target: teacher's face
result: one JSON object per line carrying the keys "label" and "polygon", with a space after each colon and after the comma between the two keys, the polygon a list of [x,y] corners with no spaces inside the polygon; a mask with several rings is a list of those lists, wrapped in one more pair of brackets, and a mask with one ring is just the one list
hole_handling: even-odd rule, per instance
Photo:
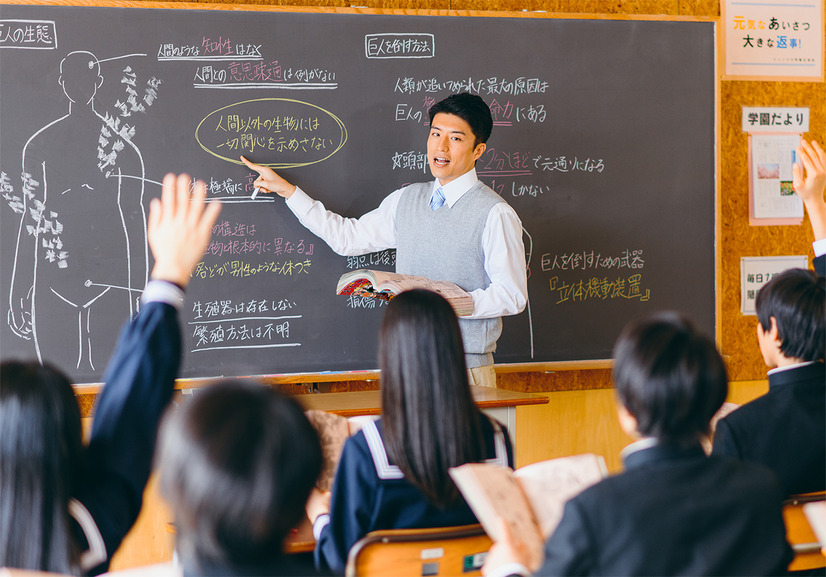
{"label": "teacher's face", "polygon": [[469,124],[461,118],[455,115],[446,113],[437,113],[433,119],[427,144],[428,160],[432,174],[444,185],[467,172],[474,167],[475,162],[484,152],[486,145],[482,143],[475,145],[475,136]]}

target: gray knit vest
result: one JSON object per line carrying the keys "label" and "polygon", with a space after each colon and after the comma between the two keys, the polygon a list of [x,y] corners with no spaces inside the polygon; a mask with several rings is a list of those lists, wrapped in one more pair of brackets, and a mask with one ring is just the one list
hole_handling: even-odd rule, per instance
{"label": "gray knit vest", "polygon": [[[421,275],[436,280],[452,281],[468,292],[481,288],[487,288],[491,282],[484,268],[485,258],[482,243],[483,232],[490,209],[504,200],[480,180],[450,208],[446,204],[433,212],[429,205],[433,182],[409,185],[402,194],[396,213],[397,239],[396,272],[403,274]],[[492,354],[502,330],[502,318],[480,319],[459,318],[468,369],[493,364]]]}

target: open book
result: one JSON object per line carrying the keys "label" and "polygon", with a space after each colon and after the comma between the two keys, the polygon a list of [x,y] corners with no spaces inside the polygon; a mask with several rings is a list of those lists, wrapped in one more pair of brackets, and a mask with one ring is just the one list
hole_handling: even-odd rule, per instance
{"label": "open book", "polygon": [[435,281],[422,276],[406,275],[391,272],[365,269],[359,269],[343,274],[339,279],[336,290],[337,295],[354,295],[363,297],[376,298],[389,301],[401,292],[417,288],[430,290],[439,294],[449,302],[458,316],[466,316],[473,313],[473,303],[471,295],[452,282],[446,281]]}
{"label": "open book", "polygon": [[514,471],[509,468],[487,463],[472,463],[450,469],[450,475],[487,533],[495,542],[500,539],[497,522],[497,517],[502,517],[507,523],[513,538],[525,544],[530,552],[529,569],[533,572],[539,569],[544,559],[544,544],[561,520],[565,503],[584,489],[598,482],[608,474],[603,457],[592,454],[583,454],[534,463]]}
{"label": "open book", "polygon": [[318,434],[322,450],[322,470],[316,483],[316,487],[323,492],[331,491],[340,456],[347,438],[356,433],[360,430],[364,417],[356,417],[348,418],[322,410],[312,409],[305,411],[305,415],[316,430]]}

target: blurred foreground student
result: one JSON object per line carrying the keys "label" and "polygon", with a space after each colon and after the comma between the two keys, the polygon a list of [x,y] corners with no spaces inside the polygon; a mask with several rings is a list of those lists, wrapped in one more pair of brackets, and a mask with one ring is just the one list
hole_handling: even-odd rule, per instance
{"label": "blurred foreground student", "polygon": [[[562,521],[546,544],[546,559],[539,575],[783,575],[793,554],[785,539],[781,489],[770,471],[759,465],[705,455],[699,440],[708,433],[709,421],[728,394],[725,367],[712,341],[698,333],[683,316],[662,313],[633,322],[624,329],[615,345],[613,377],[617,392],[619,422],[626,432],[641,439],[623,450],[625,471],[590,487],[566,504]],[[525,574],[523,550],[508,537],[493,546],[482,572],[487,576]]]}
{"label": "blurred foreground student", "polygon": [[382,419],[368,423],[345,443],[330,497],[315,490],[306,508],[317,539],[315,554],[317,567],[343,574],[348,553],[353,544],[371,530],[440,527],[477,523],[476,518],[449,477],[448,468],[471,462],[487,461],[513,467],[512,447],[506,431],[495,421],[482,414],[473,401],[468,382],[462,338],[455,313],[445,299],[433,292],[415,289],[396,296],[386,309],[379,334],[380,352]]}
{"label": "blurred foreground student", "polygon": [[315,574],[312,562],[302,563],[295,556],[283,554],[283,540],[305,515],[305,502],[321,470],[322,457],[320,444],[315,431],[297,402],[255,382],[223,381],[204,389],[163,420],[159,444],[159,464],[161,472],[161,491],[173,510],[176,527],[176,541],[185,576],[229,575],[288,576]]}
{"label": "blurred foreground student", "polygon": [[152,201],[147,232],[155,263],[150,280],[143,293],[141,311],[124,329],[104,377],[105,385],[99,396],[88,447],[82,447],[80,412],[68,379],[56,368],[34,362],[6,361],[0,368],[0,566],[73,574],[102,572],[139,513],[144,488],[149,476],[158,421],[171,396],[180,361],[181,341],[177,309],[181,306],[190,271],[202,257],[221,205],[204,206],[205,189],[201,183],[190,200],[190,178],[167,175],[163,182],[162,199]]}

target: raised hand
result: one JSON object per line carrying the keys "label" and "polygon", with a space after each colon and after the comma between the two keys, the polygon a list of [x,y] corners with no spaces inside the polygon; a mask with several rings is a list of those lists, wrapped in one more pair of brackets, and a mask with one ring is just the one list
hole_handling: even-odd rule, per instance
{"label": "raised hand", "polygon": [[217,202],[205,203],[206,188],[203,182],[195,182],[194,191],[190,194],[192,187],[190,176],[184,174],[177,176],[171,173],[164,176],[161,199],[156,198],[151,201],[147,230],[147,239],[156,262],[150,276],[154,280],[163,280],[175,283],[184,288],[189,283],[191,271],[202,258],[210,240],[212,230],[222,206]]}

